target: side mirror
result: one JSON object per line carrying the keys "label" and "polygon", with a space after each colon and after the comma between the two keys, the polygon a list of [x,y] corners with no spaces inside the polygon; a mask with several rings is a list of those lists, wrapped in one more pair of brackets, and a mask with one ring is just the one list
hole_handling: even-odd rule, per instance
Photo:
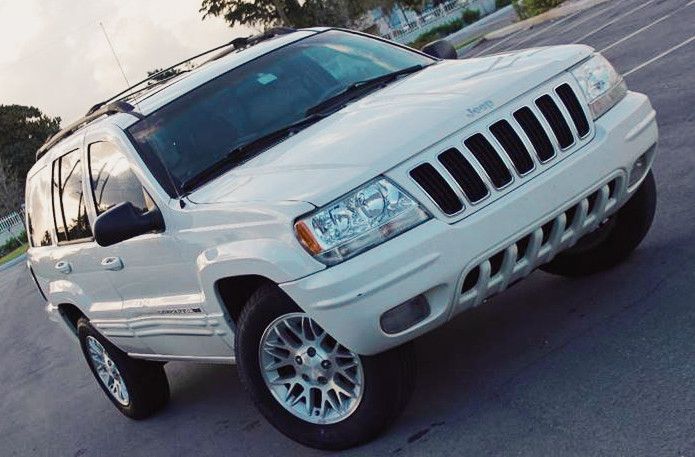
{"label": "side mirror", "polygon": [[422,48],[422,52],[427,54],[433,57],[441,59],[448,59],[453,60],[458,59],[458,55],[456,49],[448,40],[442,39],[430,43],[426,45]]}
{"label": "side mirror", "polygon": [[164,221],[160,211],[156,208],[145,213],[143,213],[139,210],[130,202],[124,202],[113,207],[98,216],[95,222],[94,229],[94,236],[97,243],[103,247],[109,246],[134,237],[148,233],[155,232],[162,232],[165,228]]}

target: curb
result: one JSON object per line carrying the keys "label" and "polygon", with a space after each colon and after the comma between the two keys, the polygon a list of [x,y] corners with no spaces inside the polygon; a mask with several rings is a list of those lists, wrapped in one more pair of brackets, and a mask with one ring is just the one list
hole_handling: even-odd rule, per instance
{"label": "curb", "polygon": [[0,271],[3,271],[11,268],[18,264],[23,262],[26,261],[27,256],[26,253],[25,253],[14,259],[1,265],[0,266]]}
{"label": "curb", "polygon": [[519,31],[527,30],[545,22],[556,19],[588,9],[596,5],[608,2],[609,0],[579,0],[574,2],[569,2],[533,17],[516,23],[490,33],[484,36],[484,40],[494,40],[506,37]]}

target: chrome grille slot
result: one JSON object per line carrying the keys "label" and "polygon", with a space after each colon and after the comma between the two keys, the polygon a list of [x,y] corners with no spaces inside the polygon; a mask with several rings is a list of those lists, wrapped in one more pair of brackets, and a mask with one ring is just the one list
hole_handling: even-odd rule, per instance
{"label": "chrome grille slot", "polygon": [[583,109],[576,95],[568,83],[564,83],[555,90],[570,115],[580,137],[585,137],[590,131],[590,126],[584,110]]}
{"label": "chrome grille slot", "polygon": [[554,157],[555,151],[551,141],[540,122],[530,108],[524,107],[514,113],[514,117],[523,129],[533,146],[539,159],[543,162],[548,161]]}
{"label": "chrome grille slot", "polygon": [[469,150],[470,150],[481,165],[493,183],[497,188],[501,188],[512,182],[512,176],[507,166],[497,153],[494,148],[490,143],[482,134],[478,133],[465,140],[464,143]]}
{"label": "chrome grille slot", "polygon": [[526,174],[534,168],[534,163],[522,140],[505,119],[492,125],[490,129],[492,133],[503,148],[512,161],[515,167],[520,174]]}
{"label": "chrome grille slot", "polygon": [[410,171],[410,175],[441,209],[446,214],[451,215],[463,210],[463,204],[442,175],[429,163],[424,163]]}
{"label": "chrome grille slot", "polygon": [[482,180],[468,160],[456,148],[451,148],[438,156],[439,160],[460,187],[470,202],[475,203],[485,198],[490,193]]}
{"label": "chrome grille slot", "polygon": [[574,137],[570,128],[562,113],[551,96],[546,94],[536,100],[536,104],[547,121],[550,126],[562,149],[566,149],[574,143]]}

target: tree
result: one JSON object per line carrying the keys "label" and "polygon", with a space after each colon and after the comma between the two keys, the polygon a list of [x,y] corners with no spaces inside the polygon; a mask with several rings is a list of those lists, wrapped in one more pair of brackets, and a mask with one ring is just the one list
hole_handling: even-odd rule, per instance
{"label": "tree", "polygon": [[[238,24],[264,28],[280,25],[298,28],[316,26],[352,27],[365,13],[374,8],[381,7],[391,8],[396,2],[392,0],[381,1],[375,0],[306,0],[301,3],[297,0],[203,0],[200,11],[203,15],[203,19],[209,16],[222,17],[231,27]],[[408,4],[419,5],[424,4],[422,0],[406,0]]]}
{"label": "tree", "polygon": [[35,161],[36,152],[48,138],[60,130],[60,117],[50,117],[42,113],[38,108],[18,105],[0,105],[0,189],[3,197],[0,201],[0,215],[17,209],[24,202],[24,185],[27,173]]}

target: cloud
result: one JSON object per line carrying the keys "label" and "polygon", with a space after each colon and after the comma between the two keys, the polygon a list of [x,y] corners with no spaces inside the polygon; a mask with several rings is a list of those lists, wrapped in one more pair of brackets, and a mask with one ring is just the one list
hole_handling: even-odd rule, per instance
{"label": "cloud", "polygon": [[198,12],[202,0],[64,0],[56,1],[34,0],[0,0],[0,105],[13,103],[36,106],[48,114],[62,116],[64,124],[84,114],[89,107],[125,88],[125,83],[99,25],[102,22],[123,65],[127,78],[132,83],[144,78],[148,70],[164,67],[239,36],[254,33],[250,29],[238,27],[231,29],[220,19],[209,18],[202,22],[202,14]]}

